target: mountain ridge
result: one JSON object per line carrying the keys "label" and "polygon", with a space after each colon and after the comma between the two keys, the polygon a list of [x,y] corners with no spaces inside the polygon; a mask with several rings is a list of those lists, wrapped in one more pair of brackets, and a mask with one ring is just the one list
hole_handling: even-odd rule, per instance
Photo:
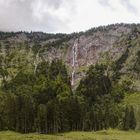
{"label": "mountain ridge", "polygon": [[[132,42],[136,42],[138,45],[138,40],[140,32],[140,24],[114,24],[106,26],[102,26],[95,28],[90,29],[85,32],[74,33],[70,34],[60,34],[62,33],[54,34],[48,34],[40,32],[30,32],[32,33],[24,32],[8,33],[0,32],[0,46],[1,65],[3,69],[7,71],[7,79],[9,80],[19,72],[19,66],[23,67],[25,60],[27,66],[32,69],[36,69],[37,65],[43,60],[51,62],[53,59],[62,59],[67,66],[71,80],[74,86],[77,86],[81,78],[85,76],[85,73],[89,66],[96,63],[101,63],[107,61],[115,62],[119,60],[123,54],[128,53],[130,49],[129,46],[134,50],[136,43],[134,43],[132,47]],[[76,57],[76,65],[74,62]],[[75,44],[77,44],[75,49],[74,46]],[[137,52],[139,49],[137,46]],[[12,65],[16,65],[13,68]],[[125,69],[123,66],[121,69]],[[131,56],[131,54],[127,57]],[[11,58],[8,60],[6,59]],[[16,54],[16,56],[13,55]]]}

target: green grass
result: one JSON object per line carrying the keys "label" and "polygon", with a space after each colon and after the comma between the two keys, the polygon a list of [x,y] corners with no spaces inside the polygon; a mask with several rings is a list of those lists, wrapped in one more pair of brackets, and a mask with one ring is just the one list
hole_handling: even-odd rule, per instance
{"label": "green grass", "polygon": [[34,134],[21,134],[9,131],[0,132],[0,140],[140,140],[140,132],[135,132],[131,131],[127,132],[116,130],[110,130],[106,131],[92,132],[72,132],[60,134],[52,135]]}

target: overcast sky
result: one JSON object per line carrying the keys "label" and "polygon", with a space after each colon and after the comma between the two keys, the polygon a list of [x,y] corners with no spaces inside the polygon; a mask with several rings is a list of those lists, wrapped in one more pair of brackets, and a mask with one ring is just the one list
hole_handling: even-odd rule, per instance
{"label": "overcast sky", "polygon": [[64,32],[68,33],[78,31],[83,31],[88,29],[92,27],[96,27],[102,25],[106,25],[114,23],[140,23],[140,0],[0,0],[0,30],[3,31],[33,31],[54,32],[52,33],[59,32]]}

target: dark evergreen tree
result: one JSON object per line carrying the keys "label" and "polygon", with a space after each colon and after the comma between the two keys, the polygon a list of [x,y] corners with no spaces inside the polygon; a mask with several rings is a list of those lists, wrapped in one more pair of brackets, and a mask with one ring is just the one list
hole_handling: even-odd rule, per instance
{"label": "dark evergreen tree", "polygon": [[134,130],[136,126],[136,120],[133,106],[131,106],[130,109],[130,118],[129,125],[130,129],[133,129]]}
{"label": "dark evergreen tree", "polygon": [[123,119],[124,124],[123,129],[125,130],[129,130],[130,126],[130,116],[129,109],[130,108],[126,107],[125,112],[124,121]]}

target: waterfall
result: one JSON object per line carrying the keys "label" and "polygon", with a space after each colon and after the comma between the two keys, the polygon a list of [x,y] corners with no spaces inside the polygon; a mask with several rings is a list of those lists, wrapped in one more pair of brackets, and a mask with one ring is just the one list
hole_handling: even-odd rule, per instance
{"label": "waterfall", "polygon": [[78,65],[77,55],[78,49],[78,38],[77,41],[76,39],[72,48],[72,68],[71,81],[71,82],[72,87],[75,83],[75,72],[76,68]]}
{"label": "waterfall", "polygon": [[40,50],[39,50],[36,55],[36,58],[34,62],[34,74],[36,74],[36,72],[38,65],[40,61],[39,54]]}
{"label": "waterfall", "polygon": [[72,79],[71,77],[72,81],[71,79],[71,84],[73,87],[74,83],[74,73],[76,73],[72,71]]}

